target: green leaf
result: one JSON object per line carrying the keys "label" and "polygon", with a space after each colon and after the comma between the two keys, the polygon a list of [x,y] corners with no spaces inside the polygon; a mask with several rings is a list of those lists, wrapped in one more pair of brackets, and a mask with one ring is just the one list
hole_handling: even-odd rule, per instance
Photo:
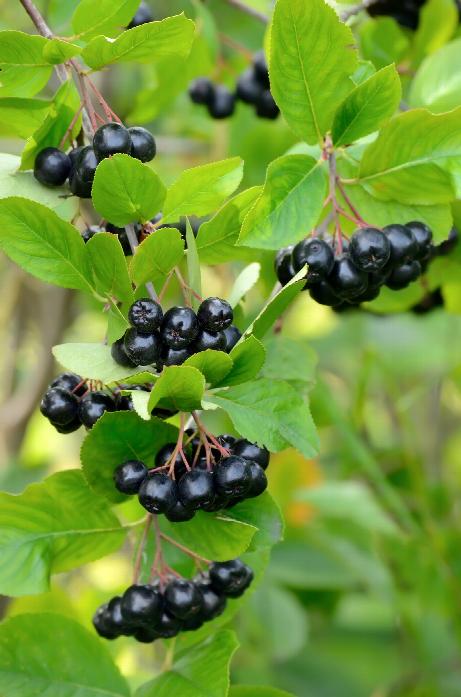
{"label": "green leaf", "polygon": [[[36,156],[45,147],[58,147],[67,131],[80,105],[80,97],[75,85],[71,79],[60,86],[53,98],[48,114],[36,130],[27,140],[21,158],[21,169],[33,169]],[[81,128],[81,117],[78,117],[71,131],[68,142],[77,136]]]}
{"label": "green leaf", "polygon": [[236,686],[231,686],[229,693],[229,697],[296,697],[292,694],[275,688],[265,686],[253,685],[249,686],[245,685],[238,685]]}
{"label": "green leaf", "polygon": [[393,521],[380,505],[371,491],[362,484],[357,482],[325,482],[318,486],[300,491],[296,494],[297,499],[312,504],[319,515],[325,518],[344,520],[351,522],[366,530],[392,536],[400,532]]}
{"label": "green leaf", "polygon": [[326,193],[326,173],[323,167],[312,158],[306,155],[287,155],[277,159],[269,165],[263,192],[244,220],[238,244],[263,249],[278,249],[283,246],[297,242],[308,234],[318,221],[321,214]]}
{"label": "green leaf", "polygon": [[3,70],[13,67],[31,68],[38,67],[46,67],[50,64],[43,56],[44,49],[49,40],[41,36],[28,34],[18,31],[12,30],[0,31],[0,65],[3,80]]}
{"label": "green leaf", "polygon": [[427,57],[422,64],[411,84],[408,102],[413,107],[427,107],[432,113],[441,113],[458,107],[461,102],[461,38],[446,45],[434,54]]}
{"label": "green leaf", "polygon": [[201,269],[195,237],[188,219],[186,221],[186,252],[188,275],[189,286],[195,293],[190,293],[190,299],[193,308],[197,310],[200,304],[200,300],[199,299],[202,293]]}
{"label": "green leaf", "polygon": [[257,380],[221,390],[207,395],[204,406],[207,407],[211,404],[222,408],[229,416],[236,430],[244,437],[253,442],[259,443],[276,453],[292,445],[307,457],[313,457],[318,451],[318,437],[307,405],[294,387],[285,382],[261,378]]}
{"label": "green leaf", "polygon": [[199,370],[205,378],[207,384],[214,385],[223,381],[226,376],[233,368],[233,362],[230,356],[222,351],[209,350],[196,353],[187,359],[183,365],[193,367]]}
{"label": "green leaf", "polygon": [[245,297],[248,292],[255,286],[259,279],[261,268],[261,264],[254,262],[243,269],[235,281],[229,295],[228,301],[234,309]]}
{"label": "green leaf", "polygon": [[81,0],[77,6],[72,17],[72,27],[75,33],[79,35],[79,38],[87,40],[93,36],[104,35],[109,35],[120,32],[123,27],[128,25],[135,14],[139,5],[139,0],[99,0],[97,4],[92,0]]}
{"label": "green leaf", "polygon": [[378,138],[365,150],[360,169],[360,182],[370,188],[380,198],[385,200],[394,199],[403,203],[424,205],[449,202],[461,193],[461,132],[459,128],[461,108],[445,114],[433,115],[423,110],[409,111],[395,118],[383,128]]}
{"label": "green leaf", "polygon": [[130,326],[126,317],[122,313],[119,307],[115,304],[111,302],[108,312],[107,341],[110,345],[123,336],[125,332]]}
{"label": "green leaf", "polygon": [[390,65],[374,74],[352,91],[341,105],[335,115],[332,130],[333,140],[336,146],[347,145],[379,129],[386,120],[393,116],[397,109],[401,98],[401,85],[399,76],[394,66]]}
{"label": "green leaf", "polygon": [[226,697],[229,689],[229,665],[231,659],[238,646],[234,633],[226,630],[212,636],[202,643],[186,650],[176,659],[170,669],[152,681],[140,687],[136,693],[136,697],[169,697],[176,695],[183,697]]}
{"label": "green leaf", "polygon": [[253,322],[244,332],[245,337],[252,333],[257,339],[262,339],[272,326],[276,320],[280,317],[298,294],[305,286],[305,269],[302,269],[296,276],[273,297],[267,303]]}
{"label": "green leaf", "polygon": [[257,528],[257,532],[252,539],[249,551],[273,546],[282,540],[283,534],[283,522],[280,510],[268,491],[264,493],[255,499],[247,499],[233,507],[229,510],[222,513],[222,517],[244,522]]}
{"label": "green leaf", "polygon": [[85,629],[74,621],[62,615],[47,613],[21,614],[11,617],[0,625],[0,691],[9,697],[34,697],[47,694],[59,697],[129,697],[130,692],[127,684],[114,663],[107,649],[94,633]]}
{"label": "green leaf", "polygon": [[88,379],[99,380],[105,384],[123,380],[126,377],[134,375],[140,372],[139,368],[128,368],[121,366],[114,361],[111,355],[111,349],[108,345],[93,343],[69,343],[58,345],[53,347],[53,354],[58,362],[66,369]]}
{"label": "green leaf", "polygon": [[292,339],[283,335],[270,336],[265,342],[264,346],[266,350],[266,360],[261,372],[262,376],[272,379],[278,379],[295,382],[305,382],[311,385],[315,380],[315,372],[317,361],[317,356],[315,352],[308,344],[306,340],[298,339]]}
{"label": "green leaf", "polygon": [[77,45],[61,39],[55,38],[47,39],[43,49],[43,57],[45,61],[54,65],[66,63],[70,59],[80,54],[82,49]]}
{"label": "green leaf", "polygon": [[72,569],[113,552],[121,546],[125,533],[118,520],[102,499],[89,489],[80,471],[72,470],[53,474],[43,482],[29,486],[20,496],[0,493],[0,547],[2,559],[0,574],[0,592],[6,595],[18,596],[45,592],[49,587],[50,575]]}
{"label": "green leaf", "polygon": [[181,262],[184,252],[184,243],[178,230],[166,228],[157,230],[149,235],[138,247],[132,261],[130,269],[131,276],[135,284],[139,286],[147,282],[151,281],[158,292],[171,270]]}
{"label": "green leaf", "polygon": [[121,301],[132,302],[134,297],[125,256],[117,236],[110,233],[98,233],[86,244],[86,249],[93,272],[94,284],[97,290],[103,297],[108,298],[114,297]]}
{"label": "green leaf", "polygon": [[410,43],[404,31],[394,19],[389,17],[380,17],[371,21],[364,22],[359,28],[360,46],[364,58],[373,62],[377,69],[381,68],[393,63],[398,64],[406,53]]}
{"label": "green leaf", "polygon": [[262,192],[262,187],[253,187],[238,194],[224,205],[210,220],[202,224],[199,229],[196,242],[199,256],[202,263],[211,265],[248,257],[248,250],[235,246],[243,223],[248,212]]}
{"label": "green leaf", "polygon": [[217,208],[227,197],[231,195],[240,184],[243,174],[243,161],[238,157],[237,157],[192,168],[184,171],[172,186],[168,190],[163,211],[165,222],[171,222],[184,215],[206,215]]}
{"label": "green leaf", "polygon": [[336,109],[353,87],[349,76],[354,72],[358,64],[352,32],[339,18],[333,9],[322,0],[278,0],[274,13],[271,32],[270,78],[273,95],[290,128],[302,139],[310,143],[323,143],[323,138],[331,126]]}
{"label": "green leaf", "polygon": [[61,197],[66,193],[64,189],[60,187],[51,189],[43,186],[36,181],[31,172],[19,172],[20,160],[18,157],[7,154],[0,154],[0,199],[20,196],[42,204],[48,209],[52,210],[63,219],[68,221],[73,219],[77,211],[78,205],[78,199],[74,198],[70,198],[66,199]]}
{"label": "green leaf", "polygon": [[413,52],[413,64],[418,64],[424,56],[433,53],[446,44],[456,31],[459,21],[459,10],[454,0],[428,0],[420,9],[418,27],[415,33]]}
{"label": "green leaf", "polygon": [[148,407],[150,393],[145,391],[135,390],[130,392],[131,398],[134,408],[135,412],[144,420],[149,421],[151,417],[151,413]]}
{"label": "green leaf", "polygon": [[50,102],[41,99],[19,98],[10,97],[12,98],[0,98],[0,136],[18,136],[21,138],[27,138],[43,121],[50,107]]}
{"label": "green leaf", "polygon": [[39,203],[19,197],[10,197],[0,200],[0,246],[10,258],[29,273],[44,281],[67,288],[72,288],[92,292],[91,275],[83,241],[76,228],[59,218],[57,214]]}
{"label": "green leaf", "polygon": [[184,366],[172,366],[164,368],[159,378],[156,382],[152,390],[149,402],[149,410],[153,409],[161,402],[160,406],[178,411],[192,411],[196,409],[200,409],[201,401],[205,387],[205,379],[201,373],[195,367]]}
{"label": "green leaf", "polygon": [[185,58],[189,55],[194,35],[194,23],[181,14],[156,22],[151,22],[124,32],[117,39],[112,40],[102,36],[98,36],[91,40],[82,52],[82,58],[92,69],[97,70],[109,65],[120,62],[135,62],[152,64],[166,57],[181,57]]}
{"label": "green leaf", "polygon": [[148,166],[125,154],[118,154],[102,161],[97,168],[92,189],[93,204],[100,215],[114,224],[121,227],[136,221],[146,222],[159,212],[164,202],[166,190],[158,175]]}
{"label": "green leaf", "polygon": [[235,385],[243,383],[256,377],[264,364],[265,358],[265,349],[259,340],[251,334],[241,341],[231,350],[230,356],[233,362],[233,367],[222,382],[223,385]]}
{"label": "green leaf", "polygon": [[117,466],[130,459],[138,459],[144,462],[149,467],[153,467],[155,454],[167,443],[176,442],[178,434],[177,428],[154,417],[149,421],[142,420],[135,412],[114,412],[105,414],[96,423],[88,434],[82,446],[81,453],[81,460],[85,477],[93,490],[116,504],[127,498],[115,489],[113,478],[113,473]]}

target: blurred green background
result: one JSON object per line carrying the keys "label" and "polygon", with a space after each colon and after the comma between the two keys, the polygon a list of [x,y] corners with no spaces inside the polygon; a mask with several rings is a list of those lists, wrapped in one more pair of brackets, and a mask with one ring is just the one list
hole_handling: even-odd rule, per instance
{"label": "blurred green background", "polygon": [[[286,355],[271,358],[267,371],[281,371],[288,380],[310,387],[312,412],[321,433],[321,456],[308,462],[292,450],[273,457],[269,485],[286,518],[285,541],[275,548],[264,580],[235,621],[241,645],[231,668],[234,683],[272,684],[302,697],[454,697],[461,694],[461,561],[459,496],[461,477],[461,317],[438,310],[425,316],[407,315],[380,316],[357,311],[339,315],[316,304],[303,294],[290,309],[283,326]],[[262,47],[265,27],[229,8],[223,0],[202,3],[152,0],[151,6],[158,18],[184,10],[193,17],[202,12],[204,39],[186,70],[172,64],[159,69],[130,66],[102,74],[99,84],[115,110],[129,122],[146,124],[158,138],[159,154],[153,165],[165,181],[173,181],[184,168],[238,154],[246,161],[244,187],[262,183],[268,163],[296,143],[283,122],[261,122],[242,104],[232,120],[214,123],[186,97],[188,79],[204,72],[231,84],[251,52]],[[53,472],[79,466],[80,433],[60,437],[39,414],[37,406],[49,378],[58,371],[51,358],[50,347],[64,341],[99,341],[104,337],[105,321],[96,305],[69,291],[44,286],[1,258],[0,338],[3,349],[0,370],[1,488],[13,493]],[[126,586],[132,550],[128,545],[122,552],[54,579],[51,594],[1,602],[2,614],[54,610],[72,616],[88,627],[94,607]],[[136,646],[124,638],[110,646],[122,670],[136,685],[149,677],[163,659],[162,649]],[[275,283],[272,253],[261,253],[262,279],[245,300],[245,317],[252,318]],[[225,267],[209,267],[203,270],[204,293],[226,295],[244,263],[236,262]],[[31,30],[26,16],[14,0],[0,0],[0,28]],[[77,3],[65,0],[44,0],[39,4],[58,34]],[[305,364],[294,368],[289,360],[290,339],[305,344]],[[23,143],[3,138],[0,124],[0,150],[18,155]],[[208,10],[218,23],[218,33],[206,39]],[[253,0],[253,6],[267,10],[266,3]],[[229,424],[213,424],[224,431]]]}

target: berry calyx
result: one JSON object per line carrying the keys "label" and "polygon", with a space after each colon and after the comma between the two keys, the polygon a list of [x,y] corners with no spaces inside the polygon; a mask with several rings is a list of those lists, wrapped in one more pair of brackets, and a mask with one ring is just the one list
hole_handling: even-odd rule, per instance
{"label": "berry calyx", "polygon": [[228,328],[232,324],[233,318],[233,311],[231,305],[226,301],[217,297],[209,297],[202,302],[197,311],[197,318],[202,328],[210,332],[219,332]]}
{"label": "berry calyx", "polygon": [[195,313],[191,308],[183,307],[173,307],[165,313],[161,328],[161,337],[164,343],[171,348],[176,349],[187,348],[195,339],[199,330],[199,324]]}
{"label": "berry calyx", "polygon": [[163,312],[159,303],[151,299],[145,298],[136,301],[130,308],[128,315],[128,319],[132,327],[133,327],[140,332],[148,334],[157,330],[160,328],[163,318]]}
{"label": "berry calyx", "polygon": [[34,177],[42,184],[49,187],[53,187],[62,186],[67,179],[71,171],[72,163],[68,155],[57,148],[53,147],[47,147],[40,151],[35,159],[34,168]]}
{"label": "berry calyx", "polygon": [[363,271],[372,272],[378,271],[384,267],[389,260],[391,253],[391,245],[389,239],[384,232],[375,228],[364,228],[353,234],[348,251],[355,265]]}
{"label": "berry calyx", "polygon": [[119,153],[131,154],[132,144],[129,132],[123,125],[115,122],[111,122],[100,126],[95,133],[93,139],[93,147],[97,160],[100,161],[106,158]]}
{"label": "berry calyx", "polygon": [[131,141],[131,156],[145,163],[153,160],[156,154],[156,143],[152,134],[146,129],[142,127],[130,127],[128,131]]}
{"label": "berry calyx", "polygon": [[124,494],[131,495],[137,494],[142,483],[148,474],[148,470],[144,463],[138,460],[129,460],[118,466],[114,472],[113,478],[117,490]]}

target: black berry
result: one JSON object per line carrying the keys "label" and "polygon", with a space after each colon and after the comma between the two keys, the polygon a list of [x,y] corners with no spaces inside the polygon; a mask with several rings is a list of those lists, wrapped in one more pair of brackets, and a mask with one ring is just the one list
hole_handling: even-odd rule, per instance
{"label": "black berry", "polygon": [[328,280],[334,292],[341,298],[348,299],[360,294],[366,290],[368,283],[367,274],[361,270],[357,268],[347,254],[335,260],[332,271],[329,276]]}
{"label": "black berry", "polygon": [[110,640],[116,639],[119,635],[118,632],[111,621],[111,616],[108,608],[108,604],[103,604],[96,612],[93,617],[93,626],[100,637]]}
{"label": "black berry", "polygon": [[206,329],[210,332],[218,332],[227,328],[232,324],[233,318],[233,311],[231,305],[225,300],[215,297],[209,297],[202,302],[197,311],[197,318],[202,328]]}
{"label": "black berry", "polygon": [[322,305],[333,307],[339,304],[341,300],[328,282],[324,280],[320,280],[309,287],[309,293],[313,300]]}
{"label": "black berry", "polygon": [[243,458],[234,455],[222,459],[218,464],[214,472],[215,480],[215,486],[217,493],[226,496],[232,496],[232,497],[244,495],[249,489],[251,485],[251,473],[248,461]]}
{"label": "black berry", "polygon": [[141,485],[138,496],[140,504],[149,512],[157,514],[161,513],[165,513],[175,505],[177,498],[176,483],[164,473],[155,471],[149,473]]}
{"label": "black berry", "polygon": [[209,573],[211,585],[217,592],[233,598],[238,597],[248,588],[253,579],[253,573],[251,569],[239,559],[225,562],[216,562],[211,565],[209,569]]}
{"label": "black berry", "polygon": [[82,396],[85,392],[87,388],[81,377],[73,373],[68,372],[58,375],[50,384],[50,388],[60,387],[73,393],[77,396]]}
{"label": "black berry", "polygon": [[183,579],[175,579],[167,585],[164,593],[164,597],[166,609],[173,616],[181,620],[185,620],[195,615],[200,612],[202,601],[200,592],[193,582]]}
{"label": "black berry", "polygon": [[121,597],[116,597],[111,599],[107,606],[107,611],[110,624],[119,635],[131,636],[133,628],[130,624],[126,622],[122,614],[121,607]]}
{"label": "black berry", "polygon": [[115,410],[115,401],[111,396],[102,392],[92,392],[85,396],[81,401],[79,405],[79,416],[82,424],[88,428],[92,428],[99,418],[101,418],[105,412],[111,412]]}
{"label": "black berry", "polygon": [[298,243],[294,248],[292,254],[292,262],[294,270],[297,273],[308,263],[308,269],[307,278],[313,281],[326,277],[332,270],[334,265],[334,254],[330,245],[324,240],[317,238],[308,238]]}
{"label": "black berry", "polygon": [[386,235],[390,243],[390,264],[395,265],[402,264],[415,258],[418,250],[418,246],[415,238],[411,230],[402,225],[395,224],[384,227],[383,231]]}
{"label": "black berry", "polygon": [[213,83],[208,77],[200,77],[192,82],[189,87],[189,95],[192,101],[197,104],[208,105],[212,103],[215,92],[215,88]]}
{"label": "black berry", "polygon": [[190,350],[188,348],[180,349],[176,350],[168,347],[164,347],[162,351],[161,357],[161,361],[164,366],[182,365],[184,361],[192,355]]}
{"label": "black berry", "polygon": [[58,426],[66,426],[75,420],[78,414],[79,403],[77,397],[66,389],[59,387],[54,387],[46,392],[41,402],[40,409],[41,413],[53,423]]}
{"label": "black berry", "polygon": [[215,86],[213,97],[211,101],[208,105],[208,109],[211,116],[215,119],[223,119],[229,117],[234,113],[235,107],[235,97],[224,85]]}
{"label": "black berry", "polygon": [[290,282],[295,275],[295,271],[293,265],[292,253],[294,248],[293,245],[280,249],[275,258],[274,267],[276,275],[279,281],[283,286]]}
{"label": "black berry", "polygon": [[99,161],[103,159],[119,153],[131,154],[132,143],[129,132],[122,124],[112,122],[100,126],[95,133],[93,139],[93,148],[96,156]]}
{"label": "black berry", "polygon": [[161,336],[164,343],[171,348],[176,349],[187,348],[195,339],[199,330],[198,320],[194,312],[191,308],[183,307],[173,307],[165,313],[161,328]]}
{"label": "black berry", "polygon": [[232,325],[223,331],[226,339],[226,344],[225,351],[229,354],[236,345],[242,336],[242,334],[238,328],[234,325]]}
{"label": "black berry", "polygon": [[416,241],[417,249],[416,258],[421,260],[427,257],[430,252],[432,243],[433,235],[432,230],[425,223],[417,221],[411,221],[404,226],[413,232]]}
{"label": "black berry", "polygon": [[164,612],[155,627],[155,631],[158,636],[164,639],[172,638],[178,635],[181,630],[182,626],[181,620],[175,617],[167,612]]}
{"label": "black berry", "polygon": [[400,290],[407,287],[412,282],[416,280],[421,274],[421,264],[415,260],[395,267],[386,281],[386,285],[393,290]]}
{"label": "black berry", "polygon": [[197,585],[202,597],[202,603],[201,614],[202,618],[205,622],[210,621],[221,615],[224,611],[226,607],[227,601],[225,596],[216,592],[210,583],[205,583]]}
{"label": "black berry", "polygon": [[251,483],[250,488],[246,494],[246,498],[253,498],[257,497],[263,493],[267,489],[268,483],[267,478],[264,469],[260,465],[253,461],[250,461],[249,463],[251,475]]}
{"label": "black berry", "polygon": [[117,489],[122,493],[129,495],[137,494],[142,483],[146,477],[148,472],[147,468],[144,463],[138,460],[129,460],[118,466],[114,472],[114,482]]}
{"label": "black berry", "polygon": [[269,464],[270,458],[270,454],[267,449],[249,441],[245,439],[238,439],[231,446],[233,454],[238,456],[247,460],[253,461],[260,465],[265,470]]}
{"label": "black berry", "polygon": [[43,185],[52,187],[63,185],[67,179],[71,171],[72,164],[69,156],[57,148],[51,147],[47,147],[39,152],[35,160],[34,169],[34,176]]}
{"label": "black berry", "polygon": [[255,105],[263,89],[263,88],[255,73],[254,67],[251,67],[242,73],[238,80],[236,91],[237,97],[242,101],[251,105]]}
{"label": "black berry", "polygon": [[200,352],[209,349],[219,351],[226,351],[227,343],[225,335],[223,331],[213,333],[202,329],[198,334],[193,346],[195,352]]}
{"label": "black berry", "polygon": [[140,366],[146,366],[155,363],[160,357],[161,346],[160,337],[157,332],[146,334],[139,332],[136,328],[131,328],[126,331],[124,339],[124,344],[127,355],[134,364]]}
{"label": "black berry", "polygon": [[259,80],[260,84],[268,88],[269,86],[269,75],[267,62],[264,50],[262,50],[253,55],[253,65],[255,73],[256,78]]}
{"label": "black berry", "polygon": [[264,89],[257,98],[256,105],[256,113],[259,117],[274,120],[278,117],[280,112],[278,107],[269,89]]}
{"label": "black berry", "polygon": [[163,318],[163,312],[159,303],[151,299],[139,299],[131,306],[128,315],[128,319],[131,325],[140,332],[148,334],[160,328]]}
{"label": "black berry", "polygon": [[155,158],[156,152],[156,143],[152,134],[146,129],[142,127],[132,127],[128,129],[132,144],[131,151],[131,156],[143,162],[148,162]]}
{"label": "black berry", "polygon": [[120,365],[124,367],[131,368],[135,367],[135,363],[129,358],[126,351],[123,337],[113,343],[111,347],[111,355],[115,362]]}
{"label": "black berry", "polygon": [[121,599],[121,613],[124,620],[128,625],[145,626],[151,626],[159,620],[162,614],[162,610],[163,602],[160,594],[154,587],[147,585],[133,585],[126,590]]}
{"label": "black berry", "polygon": [[359,269],[369,272],[376,272],[383,268],[389,260],[391,252],[391,247],[389,239],[381,230],[373,228],[364,228],[354,233],[351,239],[349,249],[349,253],[354,263]]}
{"label": "black berry", "polygon": [[195,510],[186,507],[178,500],[172,508],[167,511],[165,515],[167,519],[171,522],[185,522],[191,520],[195,515]]}
{"label": "black berry", "polygon": [[194,469],[185,473],[178,482],[178,497],[183,505],[187,508],[197,509],[203,506],[208,505],[214,500],[214,481],[212,472]]}
{"label": "black berry", "polygon": [[78,416],[69,423],[63,426],[51,422],[57,431],[62,434],[69,434],[76,431],[80,428],[82,424]]}

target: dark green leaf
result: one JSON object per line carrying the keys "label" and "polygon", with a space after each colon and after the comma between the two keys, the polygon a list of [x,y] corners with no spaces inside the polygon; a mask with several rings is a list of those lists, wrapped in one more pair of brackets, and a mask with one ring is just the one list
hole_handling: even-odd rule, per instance
{"label": "dark green leaf", "polygon": [[266,492],[255,499],[246,499],[245,501],[222,513],[222,517],[243,522],[252,525],[257,528],[257,532],[252,539],[249,551],[273,546],[282,540],[283,534],[283,522],[279,508],[269,493]]}
{"label": "dark green leaf", "polygon": [[121,366],[114,361],[111,355],[111,349],[108,345],[93,343],[67,343],[53,347],[53,354],[58,362],[66,369],[88,379],[98,380],[106,384],[122,380],[126,377],[140,372],[140,368],[128,368]]}
{"label": "dark green leaf", "polygon": [[317,356],[313,349],[309,346],[306,340],[297,339],[292,339],[279,334],[275,336],[271,336],[265,341],[264,346],[266,350],[266,360],[261,372],[262,376],[272,379],[278,379],[296,382],[300,381],[312,384],[315,380],[315,373],[317,361]]}
{"label": "dark green leaf", "polygon": [[208,350],[196,353],[187,359],[183,365],[197,368],[204,376],[207,384],[214,385],[223,381],[227,374],[231,372],[233,368],[233,362],[230,356],[222,351],[218,351]]}
{"label": "dark green leaf", "polygon": [[174,229],[160,229],[151,234],[139,245],[133,258],[130,270],[133,281],[139,286],[149,281],[153,283],[156,289],[160,291],[161,287],[165,281],[169,273],[174,267],[180,263],[184,253],[184,243],[178,231]]}
{"label": "dark green leaf", "polygon": [[233,367],[222,382],[223,385],[235,385],[243,383],[256,377],[264,364],[265,358],[265,351],[263,346],[255,336],[251,335],[238,343],[231,352],[230,356],[233,362]]}
{"label": "dark green leaf", "polygon": [[461,102],[461,39],[456,39],[425,59],[412,82],[409,97],[409,102],[412,107],[425,107],[434,113],[441,113],[456,108]]}
{"label": "dark green leaf", "polygon": [[109,233],[100,233],[92,237],[86,246],[87,252],[92,269],[96,290],[104,297],[109,298],[114,297],[121,301],[132,302],[134,296],[130,280],[125,256],[117,237]]}

